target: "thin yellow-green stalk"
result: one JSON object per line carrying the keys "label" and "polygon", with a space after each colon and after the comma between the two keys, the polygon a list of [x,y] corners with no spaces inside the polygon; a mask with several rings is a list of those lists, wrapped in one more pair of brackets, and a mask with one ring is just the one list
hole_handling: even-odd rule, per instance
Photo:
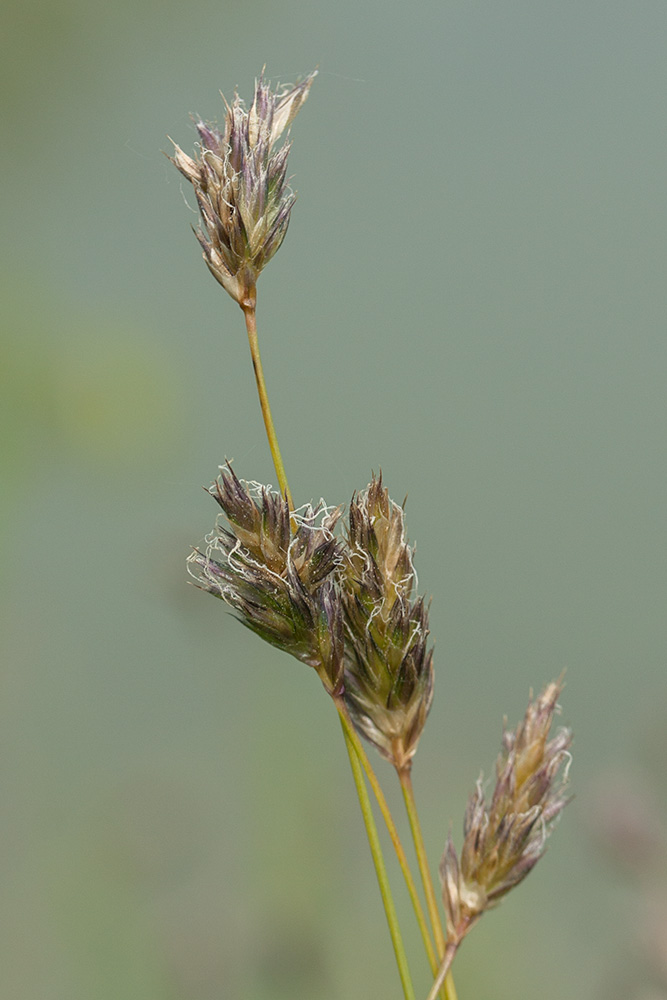
{"label": "thin yellow-green stalk", "polygon": [[245,305],[243,309],[260,404],[267,437],[281,493],[287,500],[290,510],[294,510],[294,506],[288,484],[270,408],[258,343],[255,304]]}
{"label": "thin yellow-green stalk", "polygon": [[[411,777],[411,766],[396,770],[402,790],[414,843],[415,851],[420,872],[430,919],[439,959],[441,963],[446,956],[446,943],[436,897],[417,809]],[[448,965],[441,981],[444,985],[443,997],[447,1000],[458,1000],[452,976]],[[432,995],[436,996],[440,988]]]}
{"label": "thin yellow-green stalk", "polygon": [[346,735],[354,747],[377,802],[395,851],[409,893],[432,973],[436,974],[439,966],[428,926],[427,920],[402,843],[385,797],[368,757],[349,717],[348,711],[342,698],[336,698],[335,703]]}
{"label": "thin yellow-green stalk", "polygon": [[377,830],[359,758],[349,734],[341,717],[341,723],[366,830],[391,937],[405,1000],[416,1000],[413,988],[395,908],[387,875]]}

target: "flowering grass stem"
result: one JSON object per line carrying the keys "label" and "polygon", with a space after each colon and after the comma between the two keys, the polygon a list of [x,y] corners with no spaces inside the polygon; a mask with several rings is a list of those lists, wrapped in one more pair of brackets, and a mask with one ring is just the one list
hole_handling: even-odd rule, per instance
{"label": "flowering grass stem", "polygon": [[[365,772],[388,830],[409,893],[432,973],[439,976],[438,959],[442,960],[445,953],[445,943],[415,804],[409,769],[399,772],[436,945],[437,957],[424,912],[399,834],[380,785],[350,718],[343,699],[336,697],[335,702],[339,715],[377,877],[402,986],[406,1000],[416,1000],[380,843],[364,777]],[[287,501],[291,511],[294,507],[271,413],[258,343],[255,302],[243,305],[243,309],[260,404],[267,437],[281,493]],[[446,969],[443,1000],[458,1000],[451,975]],[[440,991],[444,978],[434,996]]]}
{"label": "flowering grass stem", "polygon": [[288,484],[270,408],[258,343],[255,305],[243,305],[247,332],[259,398],[263,418],[270,449],[278,479],[279,489],[282,495],[286,498],[291,512],[294,506]]}
{"label": "flowering grass stem", "polygon": [[341,722],[354,780],[360,804],[382,898],[405,1000],[416,1000],[394,903],[387,875],[377,830],[359,756],[348,730],[341,716]]}
{"label": "flowering grass stem", "polygon": [[[437,961],[429,935],[425,918],[408,865],[406,856],[385,799],[341,698],[335,698],[336,702],[373,860],[403,989],[406,1000],[416,1000],[389,882],[376,826],[361,765],[367,773],[383,816],[386,822],[408,886],[434,975],[437,971]],[[290,510],[294,508],[272,418],[258,344],[255,306],[247,304],[243,308],[260,403],[267,436],[281,493],[287,500]]]}
{"label": "flowering grass stem", "polygon": [[[442,962],[447,953],[445,938],[430,870],[415,798],[410,765],[402,769],[397,769],[413,839],[418,864],[439,960]],[[443,986],[443,1000],[458,1000],[452,976],[447,967],[438,987],[433,994],[435,998]]]}

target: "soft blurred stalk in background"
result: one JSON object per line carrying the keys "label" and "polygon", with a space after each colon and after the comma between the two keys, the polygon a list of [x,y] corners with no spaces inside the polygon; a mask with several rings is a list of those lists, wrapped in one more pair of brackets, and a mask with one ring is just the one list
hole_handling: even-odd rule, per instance
{"label": "soft blurred stalk in background", "polygon": [[[209,527],[208,485],[227,456],[249,477],[273,482],[240,319],[202,267],[174,192],[187,187],[158,150],[195,141],[189,112],[222,119],[217,89],[249,91],[258,68],[285,82],[318,64],[317,98],[303,117],[289,166],[299,195],[283,250],[262,279],[262,353],[292,491],[301,500],[347,501],[379,466],[396,497],[408,492],[409,534],[419,542],[420,591],[433,594],[436,699],[414,777],[428,847],[437,858],[451,820],[456,826],[481,765],[490,773],[502,714],[520,718],[528,691],[568,668],[565,722],[575,728],[578,794],[555,850],[460,955],[457,980],[460,998],[516,999],[606,998],[623,982],[622,1000],[664,998],[664,878],[652,874],[642,914],[653,932],[653,958],[628,954],[630,975],[616,969],[628,922],[628,889],[603,860],[596,830],[600,774],[633,772],[633,787],[650,786],[664,826],[666,788],[638,741],[665,762],[665,371],[667,356],[664,262],[667,256],[664,4],[656,2],[375,2],[126,2],[103,5],[8,0],[1,30],[4,171],[0,408],[2,412],[2,573],[0,994],[15,1000],[210,1000],[224,998],[339,1000],[396,994],[394,971],[363,834],[333,718],[316,678],[253,637],[186,585],[184,558]],[[636,798],[619,795],[613,816],[634,818]]]}

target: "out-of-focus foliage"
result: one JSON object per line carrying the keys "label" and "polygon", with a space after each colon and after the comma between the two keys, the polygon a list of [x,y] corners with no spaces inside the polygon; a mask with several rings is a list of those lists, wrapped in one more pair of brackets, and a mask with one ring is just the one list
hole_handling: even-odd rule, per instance
{"label": "out-of-focus foliage", "polygon": [[[159,349],[156,339],[145,329],[129,327],[130,318],[116,323],[49,296],[49,289],[37,287],[23,276],[11,283],[6,274],[2,294],[4,320],[0,348],[0,417],[4,431],[0,443],[0,458],[3,470],[3,503],[16,503],[32,481],[32,488],[48,497],[47,476],[54,458],[66,467],[71,464],[95,476],[105,469],[110,475],[131,475],[128,468],[139,463],[150,467],[169,442],[178,441],[176,414],[179,406],[179,385],[173,366]],[[7,530],[11,522],[5,516],[2,527]]]}

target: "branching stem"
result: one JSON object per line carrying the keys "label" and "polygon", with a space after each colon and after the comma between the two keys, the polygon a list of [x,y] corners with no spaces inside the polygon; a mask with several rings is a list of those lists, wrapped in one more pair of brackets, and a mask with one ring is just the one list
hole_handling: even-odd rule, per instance
{"label": "branching stem", "polygon": [[[407,866],[407,860],[383,795],[352,725],[349,721],[342,699],[335,699],[339,714],[354,779],[376,872],[404,994],[406,1000],[416,1000],[408,966],[404,947],[375,822],[362,770],[362,761],[366,760],[365,766],[383,815],[389,827],[393,842],[400,860],[404,860],[404,875],[411,880],[413,901],[421,909],[414,882]],[[260,403],[267,436],[281,493],[286,498],[291,512],[294,507],[281,455],[270,409],[257,338],[255,301],[253,295],[242,307],[244,314]],[[422,910],[420,923],[434,976],[437,971],[437,962],[429,936],[425,917]],[[416,907],[418,922],[420,917]]]}
{"label": "branching stem", "polygon": [[[350,719],[346,706],[342,698],[336,698],[335,702],[345,733],[354,747],[372,790],[385,823],[407,886],[432,973],[436,974],[439,964],[429,930],[427,920],[403,846],[384,794],[366,753]],[[453,996],[448,1000],[456,1000]]]}

